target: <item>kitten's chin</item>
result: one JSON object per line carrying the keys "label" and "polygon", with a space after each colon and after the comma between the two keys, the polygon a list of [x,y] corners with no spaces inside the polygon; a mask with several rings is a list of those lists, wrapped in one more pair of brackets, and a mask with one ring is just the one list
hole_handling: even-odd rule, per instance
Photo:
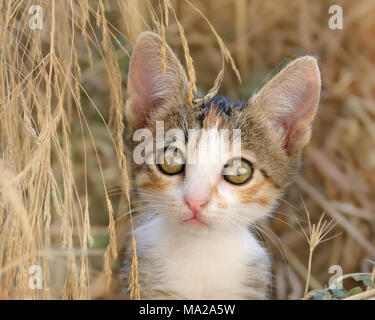
{"label": "kitten's chin", "polygon": [[188,222],[190,223],[185,223],[182,225],[180,225],[181,229],[182,229],[181,232],[188,233],[196,235],[206,234],[211,232],[212,231],[210,227],[211,226],[200,224],[202,223]]}

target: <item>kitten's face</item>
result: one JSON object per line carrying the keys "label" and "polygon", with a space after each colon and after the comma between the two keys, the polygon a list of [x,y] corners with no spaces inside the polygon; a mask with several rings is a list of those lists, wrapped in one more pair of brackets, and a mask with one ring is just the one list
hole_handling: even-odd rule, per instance
{"label": "kitten's face", "polygon": [[[282,149],[280,153],[274,151],[269,147],[272,142],[265,129],[250,118],[245,120],[246,115],[245,106],[235,106],[228,100],[222,98],[218,108],[216,101],[210,101],[204,105],[189,106],[184,104],[172,109],[167,116],[158,119],[164,123],[165,131],[171,128],[178,128],[185,132],[193,128],[198,130],[195,138],[196,144],[193,150],[196,163],[191,163],[187,148],[193,136],[187,136],[185,141],[169,144],[179,150],[174,155],[184,163],[169,167],[167,160],[164,164],[153,163],[137,166],[134,180],[137,192],[144,201],[144,205],[156,212],[166,215],[169,220],[192,229],[219,228],[241,226],[265,216],[270,210],[280,195],[286,183],[290,171],[285,167],[287,158]],[[222,134],[224,129],[241,129],[241,151],[233,150],[230,136],[228,148]],[[153,146],[155,159],[165,154],[164,148],[157,148],[156,140]],[[230,112],[223,112],[223,105],[229,108]],[[225,168],[229,168],[231,172],[225,176]],[[239,169],[241,174],[235,174]]]}
{"label": "kitten's face", "polygon": [[[243,227],[267,215],[276,204],[278,200],[298,169],[303,148],[310,138],[311,124],[318,104],[320,89],[320,77],[315,59],[310,57],[301,58],[292,63],[267,84],[246,103],[238,103],[222,97],[216,97],[203,103],[188,105],[188,81],[181,65],[168,46],[166,56],[166,75],[161,72],[160,39],[157,35],[148,32],[141,35],[135,46],[131,60],[128,80],[129,98],[126,109],[130,137],[137,129],[147,127],[156,138],[156,122],[162,121],[166,133],[170,129],[180,129],[185,138],[169,142],[163,147],[159,147],[157,138],[153,143],[152,152],[148,156],[153,158],[153,164],[134,165],[134,188],[141,202],[138,206],[139,210],[163,215],[174,224],[193,231]],[[234,148],[233,129],[240,129],[241,149]],[[223,134],[225,129],[229,130],[229,149]],[[175,148],[173,153],[164,152],[167,146]],[[190,134],[189,129],[196,129],[196,137]],[[131,147],[137,147],[135,141]]]}

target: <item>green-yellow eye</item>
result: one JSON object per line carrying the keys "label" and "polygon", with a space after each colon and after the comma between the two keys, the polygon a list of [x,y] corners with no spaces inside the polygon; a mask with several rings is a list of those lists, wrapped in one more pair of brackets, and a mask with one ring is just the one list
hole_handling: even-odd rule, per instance
{"label": "green-yellow eye", "polygon": [[238,185],[243,184],[250,180],[252,176],[253,172],[253,168],[252,164],[248,161],[242,158],[234,158],[230,160],[229,160],[224,167],[223,170],[222,174],[225,180],[233,184],[234,184]]}
{"label": "green-yellow eye", "polygon": [[157,165],[162,172],[168,175],[173,175],[181,173],[184,169],[185,165],[185,159],[183,154],[179,149],[175,148],[165,148],[164,150],[159,153],[158,158]]}

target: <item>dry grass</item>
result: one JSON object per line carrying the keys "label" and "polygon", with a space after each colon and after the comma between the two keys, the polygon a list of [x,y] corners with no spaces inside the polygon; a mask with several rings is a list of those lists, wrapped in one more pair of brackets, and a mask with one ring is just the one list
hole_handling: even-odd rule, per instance
{"label": "dry grass", "polygon": [[[0,0],[0,299],[116,297],[116,280],[106,289],[118,267],[117,257],[123,246],[122,237],[124,230],[130,226],[123,213],[129,211],[127,169],[122,140],[124,102],[126,98],[126,81],[129,53],[139,33],[144,30],[155,30],[173,47],[187,67],[193,95],[195,84],[199,92],[214,94],[218,91],[245,100],[260,85],[263,77],[285,60],[303,54],[313,54],[319,57],[323,81],[321,106],[314,128],[312,140],[306,151],[302,175],[289,191],[273,219],[264,229],[269,236],[267,242],[274,256],[275,298],[302,298],[308,273],[309,290],[327,287],[330,265],[339,264],[345,273],[375,273],[366,259],[375,257],[375,50],[375,23],[371,14],[375,8],[373,0],[341,1],[344,13],[344,30],[328,29],[328,1],[213,0],[205,1],[122,1],[87,0],[75,1],[10,1]],[[317,223],[323,211],[336,222],[335,232],[340,235],[319,245],[308,267],[309,247],[298,230],[300,223],[307,233],[310,224],[304,217],[305,202],[312,224]],[[30,30],[28,7],[40,3],[44,13],[43,30]],[[44,290],[29,290],[29,267],[36,264],[43,268]],[[140,294],[137,284],[136,256],[133,256],[133,298],[139,298]],[[369,288],[360,298],[373,297],[373,290]]]}

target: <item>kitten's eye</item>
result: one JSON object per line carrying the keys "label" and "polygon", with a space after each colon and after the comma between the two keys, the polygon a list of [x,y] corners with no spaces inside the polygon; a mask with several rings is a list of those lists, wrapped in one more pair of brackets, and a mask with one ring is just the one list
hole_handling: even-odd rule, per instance
{"label": "kitten's eye", "polygon": [[253,172],[253,168],[252,164],[248,161],[242,158],[234,158],[230,160],[229,160],[224,167],[223,170],[222,174],[225,180],[233,184],[239,185],[242,184],[246,183],[252,176]]}
{"label": "kitten's eye", "polygon": [[165,148],[164,150],[159,153],[158,158],[157,165],[162,172],[168,175],[173,175],[181,173],[184,169],[185,165],[185,159],[183,154],[179,149],[175,148]]}

